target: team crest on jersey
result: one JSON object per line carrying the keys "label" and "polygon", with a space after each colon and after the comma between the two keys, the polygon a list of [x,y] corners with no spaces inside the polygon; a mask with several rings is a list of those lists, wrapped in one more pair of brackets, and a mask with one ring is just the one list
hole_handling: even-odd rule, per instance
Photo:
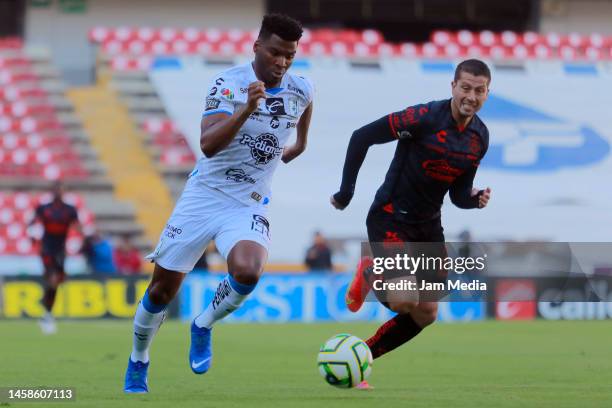
{"label": "team crest on jersey", "polygon": [[231,90],[227,88],[223,88],[221,91],[221,93],[226,99],[230,100],[234,99],[234,95],[232,91]]}
{"label": "team crest on jersey", "polygon": [[299,102],[298,98],[289,98],[288,101],[288,111],[290,115],[294,116],[298,116],[299,110]]}
{"label": "team crest on jersey", "polygon": [[279,146],[279,142],[276,136],[270,133],[263,133],[256,137],[246,134],[242,134],[242,137],[239,143],[248,146],[251,151],[251,155],[255,161],[255,164],[260,165],[264,165],[268,163],[277,156],[281,154],[283,150],[283,148]]}

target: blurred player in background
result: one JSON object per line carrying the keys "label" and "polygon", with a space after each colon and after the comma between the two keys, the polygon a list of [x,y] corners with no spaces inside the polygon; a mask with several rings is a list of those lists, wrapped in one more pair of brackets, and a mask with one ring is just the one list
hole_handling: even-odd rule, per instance
{"label": "blurred player in background", "polygon": [[63,201],[63,185],[58,181],[52,187],[53,200],[47,204],[42,204],[37,207],[33,219],[29,222],[30,227],[36,223],[40,223],[44,231],[40,245],[40,252],[44,268],[43,278],[44,282],[44,288],[43,305],[46,311],[39,323],[44,334],[52,334],[56,332],[56,325],[52,313],[58,287],[66,278],[64,267],[66,252],[66,242],[69,230],[73,226],[81,231],[77,210],[74,206],[68,204]]}
{"label": "blurred player in background", "polygon": [[[457,207],[465,209],[484,208],[489,201],[491,190],[487,188],[483,190],[472,188],[478,165],[488,150],[489,136],[487,128],[476,114],[487,100],[491,78],[489,68],[481,61],[472,59],[464,61],[457,66],[451,86],[453,98],[409,107],[381,118],[355,131],[350,140],[344,165],[340,190],[331,197],[331,204],[340,211],[347,207],[353,197],[357,176],[368,149],[372,145],[398,141],[395,153],[384,182],[377,192],[366,221],[369,243],[410,242],[445,242],[440,215],[444,197],[449,191],[451,200]],[[399,314],[381,326],[367,342],[375,359],[410,340],[435,321],[438,306],[436,301],[391,300],[382,298],[383,293],[375,292],[382,304]],[[362,305],[373,281],[371,258],[362,258],[346,296],[347,307],[355,313]],[[365,382],[363,388],[369,387]]]}
{"label": "blurred player in background", "polygon": [[[216,76],[207,91],[206,104],[201,125],[201,149],[204,154],[191,174],[155,250],[148,258],[156,262],[151,283],[138,307],[134,320],[133,349],[129,359],[124,388],[124,392],[148,392],[147,375],[149,363],[149,345],[163,320],[165,308],[175,296],[184,278],[201,256],[210,240],[214,239],[220,254],[227,260],[229,275],[221,282],[211,303],[192,323],[189,363],[193,373],[202,374],[208,371],[212,358],[211,335],[213,324],[237,309],[254,289],[267,259],[270,234],[267,216],[272,175],[280,160],[287,163],[305,150],[312,109],[313,88],[308,80],[287,72],[293,61],[302,32],[301,24],[290,17],[275,14],[265,16],[254,48],[255,58],[253,62],[231,68]],[[297,129],[297,142],[284,148],[293,129]]]}

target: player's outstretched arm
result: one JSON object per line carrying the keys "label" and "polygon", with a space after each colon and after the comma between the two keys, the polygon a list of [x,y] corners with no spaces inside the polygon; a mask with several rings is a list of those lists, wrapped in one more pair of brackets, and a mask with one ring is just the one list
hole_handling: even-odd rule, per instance
{"label": "player's outstretched arm", "polygon": [[236,134],[248,118],[257,108],[259,100],[265,97],[265,88],[264,83],[260,81],[256,81],[249,85],[247,103],[238,109],[231,115],[225,113],[221,113],[205,116],[201,122],[201,131],[200,146],[202,151],[206,157],[212,157],[225,148],[232,141]]}
{"label": "player's outstretched arm", "polygon": [[307,139],[313,108],[313,102],[311,102],[301,115],[297,125],[297,136],[295,144],[292,145],[285,148],[281,160],[285,163],[287,163],[299,156],[299,155],[305,151],[307,143]]}
{"label": "player's outstretched arm", "polygon": [[482,208],[486,207],[490,198],[491,190],[489,187],[483,190],[473,188],[473,183],[476,173],[476,166],[471,170],[466,172],[455,180],[449,191],[450,198],[454,205],[463,209]]}
{"label": "player's outstretched arm", "polygon": [[369,147],[373,145],[387,143],[396,140],[389,125],[389,118],[385,116],[353,132],[348,147],[343,169],[342,180],[340,190],[330,198],[330,203],[337,209],[342,210],[347,207],[353,196],[357,178],[360,168],[366,156]]}

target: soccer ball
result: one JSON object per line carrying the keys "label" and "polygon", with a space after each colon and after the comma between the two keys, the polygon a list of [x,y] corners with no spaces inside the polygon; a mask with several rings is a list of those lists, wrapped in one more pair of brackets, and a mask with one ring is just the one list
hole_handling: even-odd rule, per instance
{"label": "soccer ball", "polygon": [[319,371],[328,384],[341,388],[348,388],[355,387],[369,376],[371,372],[372,362],[373,358],[370,350],[366,343],[360,339],[349,334],[337,334],[325,342],[321,347],[318,356],[318,365]]}

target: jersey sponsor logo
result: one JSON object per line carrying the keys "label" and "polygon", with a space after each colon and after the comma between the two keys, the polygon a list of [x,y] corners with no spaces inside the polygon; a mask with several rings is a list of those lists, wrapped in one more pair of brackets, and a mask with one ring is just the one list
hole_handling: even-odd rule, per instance
{"label": "jersey sponsor logo", "polygon": [[269,237],[269,229],[270,225],[268,220],[263,216],[258,214],[253,214],[253,219],[252,223],[251,228],[253,231],[258,232],[267,237]]}
{"label": "jersey sponsor logo", "polygon": [[460,169],[452,166],[444,159],[438,160],[427,160],[422,163],[422,167],[425,171],[425,174],[433,179],[448,183],[451,183],[464,172]]}
{"label": "jersey sponsor logo", "polygon": [[270,114],[277,115],[286,115],[285,106],[283,98],[267,98],[265,102],[266,108]]}
{"label": "jersey sponsor logo", "polygon": [[226,99],[231,100],[235,99],[234,98],[234,94],[231,90],[227,88],[223,88],[221,91],[221,95],[223,95]]}
{"label": "jersey sponsor logo", "polygon": [[289,90],[297,93],[305,97],[305,94],[301,89],[294,86],[290,84],[288,84],[288,88]]}
{"label": "jersey sponsor logo", "polygon": [[258,202],[260,202],[262,198],[262,196],[256,192],[252,192],[250,197],[254,200]]}
{"label": "jersey sponsor logo", "polygon": [[278,117],[276,116],[274,116],[270,121],[270,127],[273,129],[277,129],[280,125],[280,121]]}
{"label": "jersey sponsor logo", "polygon": [[217,78],[215,82],[215,83],[217,86],[221,86],[224,81],[225,80],[221,77],[219,78]]}
{"label": "jersey sponsor logo", "polygon": [[422,116],[428,112],[428,107],[419,107],[417,116],[417,109],[414,107],[409,107],[402,111],[393,113],[391,118],[392,120],[393,128],[397,130],[399,138],[399,133],[405,130],[404,128],[408,127],[412,125],[418,124]]}
{"label": "jersey sponsor logo", "polygon": [[474,132],[471,132],[469,147],[470,152],[474,155],[479,156],[482,150],[482,145],[481,140],[478,134]]}
{"label": "jersey sponsor logo", "polygon": [[212,87],[209,93],[209,96],[213,96],[217,93],[218,89],[217,87]]}
{"label": "jersey sponsor logo", "polygon": [[245,88],[241,87],[240,90],[241,94],[249,93],[248,92],[248,88]]}
{"label": "jersey sponsor logo", "polygon": [[254,120],[260,122],[264,121],[261,118],[260,114],[257,112],[253,112],[249,117],[250,120]]}
{"label": "jersey sponsor logo", "polygon": [[256,180],[246,173],[243,169],[237,168],[229,168],[225,173],[227,179],[238,183],[241,182],[246,182],[251,184],[255,184]]}
{"label": "jersey sponsor logo", "polygon": [[286,129],[288,129],[295,128],[296,126],[296,122],[294,122],[288,121],[286,125]]}
{"label": "jersey sponsor logo", "polygon": [[251,155],[255,161],[256,164],[263,165],[268,163],[278,155],[282,154],[283,149],[279,146],[279,142],[276,136],[270,133],[263,133],[256,137],[247,134],[243,134],[239,143],[248,146],[251,150]]}
{"label": "jersey sponsor logo", "polygon": [[167,224],[164,234],[166,236],[169,238],[174,239],[177,235],[181,235],[183,230],[179,227],[174,226],[170,224]]}
{"label": "jersey sponsor logo", "polygon": [[398,139],[408,139],[412,138],[412,134],[409,131],[405,130],[401,130],[403,131],[398,131],[396,132]]}
{"label": "jersey sponsor logo", "polygon": [[221,102],[220,99],[211,97],[207,97],[206,100],[206,109],[204,110],[208,111],[217,109],[220,105]]}

